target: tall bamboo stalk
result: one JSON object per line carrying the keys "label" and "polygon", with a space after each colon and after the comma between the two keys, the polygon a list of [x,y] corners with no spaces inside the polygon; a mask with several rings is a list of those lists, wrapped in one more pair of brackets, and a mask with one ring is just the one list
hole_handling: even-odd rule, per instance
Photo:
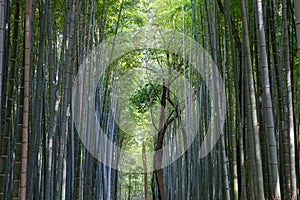
{"label": "tall bamboo stalk", "polygon": [[20,198],[21,200],[25,200],[26,198],[26,188],[27,168],[28,146],[28,136],[29,106],[29,97],[30,93],[29,88],[30,76],[30,72],[31,50],[31,25],[32,5],[32,1],[30,0],[26,0],[25,3],[25,28],[24,37],[25,45],[24,49],[25,53],[24,58],[24,100],[23,121],[22,143],[22,149],[21,170],[21,175]]}
{"label": "tall bamboo stalk", "polygon": [[[6,103],[4,123],[3,134],[1,129],[0,157],[0,185],[6,185],[5,182],[7,182],[6,171],[10,171],[6,167],[7,162],[10,162],[9,155],[9,147],[10,139],[9,139],[12,135],[13,126],[14,122],[15,98],[15,94],[16,80],[15,82],[16,75],[17,61],[18,39],[19,25],[20,5],[20,1],[15,1],[14,19],[13,34],[11,51],[9,60],[8,73],[8,77],[6,77],[7,84],[6,93],[7,97]],[[0,187],[0,198],[6,192],[4,191],[5,187]]]}
{"label": "tall bamboo stalk", "polygon": [[267,133],[270,158],[271,170],[271,179],[272,183],[271,188],[272,194],[272,198],[281,199],[280,184],[278,170],[277,146],[275,135],[274,118],[273,116],[272,103],[270,86],[269,75],[268,59],[266,47],[265,30],[263,16],[263,11],[262,4],[261,0],[254,0],[255,6],[256,4],[258,27],[259,27],[258,34],[260,61],[262,71],[263,81],[262,81],[264,109],[266,113]]}
{"label": "tall bamboo stalk", "polygon": [[[5,23],[4,18],[5,20],[5,0],[0,0],[0,130],[2,130],[2,88],[3,70],[3,66],[4,46],[4,36],[5,30],[4,32]],[[0,138],[1,138],[1,134],[0,133]],[[0,140],[1,143],[1,139]]]}
{"label": "tall bamboo stalk", "polygon": [[290,65],[289,40],[289,26],[287,16],[287,1],[283,0],[282,6],[283,12],[283,28],[284,34],[283,32],[284,38],[284,61],[286,68],[287,99],[288,105],[288,133],[289,143],[290,169],[291,193],[286,197],[296,200],[297,198],[297,192],[296,175],[295,154],[295,141],[294,122],[293,103],[292,90],[291,69]]}
{"label": "tall bamboo stalk", "polygon": [[[300,1],[295,0],[294,3],[295,7],[296,23],[295,21],[296,26],[297,44],[298,60],[300,60]],[[298,176],[299,178],[300,170],[300,147],[299,149],[300,141],[300,122],[299,118],[300,108],[300,93],[298,93]],[[300,61],[299,63],[298,70],[298,74],[300,74]],[[298,187],[300,183],[298,177]],[[299,196],[299,192],[298,190],[298,194]]]}
{"label": "tall bamboo stalk", "polygon": [[244,38],[245,48],[245,57],[246,61],[245,63],[247,70],[247,80],[249,87],[250,96],[251,112],[252,123],[251,125],[254,133],[255,156],[256,162],[257,176],[257,180],[258,194],[259,199],[264,199],[264,188],[263,184],[262,165],[260,148],[259,133],[259,129],[257,119],[256,99],[255,94],[253,78],[252,64],[251,57],[249,40],[248,27],[247,19],[246,14],[245,2],[244,0],[240,0],[241,4],[242,21],[243,27]]}

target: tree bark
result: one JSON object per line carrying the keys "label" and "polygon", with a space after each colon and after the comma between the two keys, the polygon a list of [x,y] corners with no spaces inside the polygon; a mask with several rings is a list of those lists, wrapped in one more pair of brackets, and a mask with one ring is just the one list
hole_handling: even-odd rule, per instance
{"label": "tree bark", "polygon": [[144,175],[144,196],[145,200],[146,200],[150,199],[148,197],[148,182],[147,167],[146,151],[146,139],[143,140],[142,149],[142,157],[143,161]]}
{"label": "tree bark", "polygon": [[164,187],[163,168],[162,170],[161,168],[163,153],[162,154],[163,141],[164,137],[167,127],[165,123],[166,117],[165,118],[166,100],[167,90],[168,90],[167,86],[163,86],[163,90],[161,96],[160,104],[161,108],[160,117],[160,123],[159,128],[157,141],[155,146],[154,161],[154,166],[155,170],[154,172],[157,183],[158,184],[159,196],[161,200],[167,200]]}

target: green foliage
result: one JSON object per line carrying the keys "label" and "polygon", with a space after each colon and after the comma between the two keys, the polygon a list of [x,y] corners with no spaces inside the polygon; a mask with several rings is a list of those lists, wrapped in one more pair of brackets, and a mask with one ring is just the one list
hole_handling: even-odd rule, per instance
{"label": "green foliage", "polygon": [[[108,12],[108,16],[106,24],[106,36],[110,36],[114,35],[117,27],[118,21],[119,20],[119,23],[118,32],[135,29],[136,28],[140,27],[145,26],[146,17],[144,13],[143,12],[143,7],[140,2],[139,0],[128,0],[124,1],[122,6],[122,1],[112,1],[109,6]],[[121,8],[121,17],[122,18],[118,19],[119,14]]]}
{"label": "green foliage", "polygon": [[153,82],[149,82],[151,83],[147,83],[140,88],[139,88],[132,93],[130,98],[130,102],[140,113],[144,113],[150,108],[151,104],[153,104],[159,100],[159,95],[161,90],[162,92],[162,86]]}
{"label": "green foliage", "polygon": [[161,27],[165,28],[174,29],[179,31],[183,31],[183,15],[184,17],[184,26],[186,30],[185,31],[187,34],[192,26],[192,24],[190,0],[181,0],[173,1],[169,0],[167,1],[154,1],[152,5],[153,5],[154,13],[154,24],[156,24]]}

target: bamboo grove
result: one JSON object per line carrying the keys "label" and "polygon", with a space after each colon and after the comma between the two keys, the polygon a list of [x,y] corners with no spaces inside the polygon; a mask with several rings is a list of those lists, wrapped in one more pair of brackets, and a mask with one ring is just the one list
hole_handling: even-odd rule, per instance
{"label": "bamboo grove", "polygon": [[[173,200],[196,199],[278,199],[295,200],[300,198],[300,11],[300,0],[156,0],[152,1],[142,0],[0,0],[0,199],[169,199]],[[215,63],[222,77],[226,94],[226,118],[220,137],[211,152],[201,159],[200,149],[211,119],[210,97],[208,88],[202,78],[189,64],[189,59],[167,51],[144,49],[129,53],[112,63],[99,81],[95,97],[95,112],[102,130],[107,137],[122,149],[141,153],[142,173],[133,168],[128,172],[109,167],[109,158],[105,164],[95,158],[81,141],[73,120],[74,114],[71,108],[73,86],[78,70],[91,51],[108,38],[113,37],[120,33],[150,26],[176,30],[195,40],[207,51]],[[127,107],[114,99],[112,95],[120,87],[117,83],[120,78],[129,72],[146,63],[164,65],[169,71],[176,70],[183,76],[184,83],[192,85],[199,107],[198,113],[199,117],[195,139],[181,157],[166,167],[150,172],[147,168],[145,152],[162,149],[175,135],[182,135],[184,144],[191,131],[185,128],[180,115],[185,109],[188,117],[189,99],[181,103],[168,87],[151,82],[143,85],[128,96],[129,117],[136,121],[139,134],[151,132],[143,137],[129,135],[116,124],[113,110]],[[157,108],[156,131],[146,126],[151,108]],[[104,145],[103,152],[110,158],[114,157],[113,151]],[[166,85],[172,85],[170,79],[163,78]],[[155,154],[161,163],[162,158]],[[170,155],[175,150],[169,149]]]}

